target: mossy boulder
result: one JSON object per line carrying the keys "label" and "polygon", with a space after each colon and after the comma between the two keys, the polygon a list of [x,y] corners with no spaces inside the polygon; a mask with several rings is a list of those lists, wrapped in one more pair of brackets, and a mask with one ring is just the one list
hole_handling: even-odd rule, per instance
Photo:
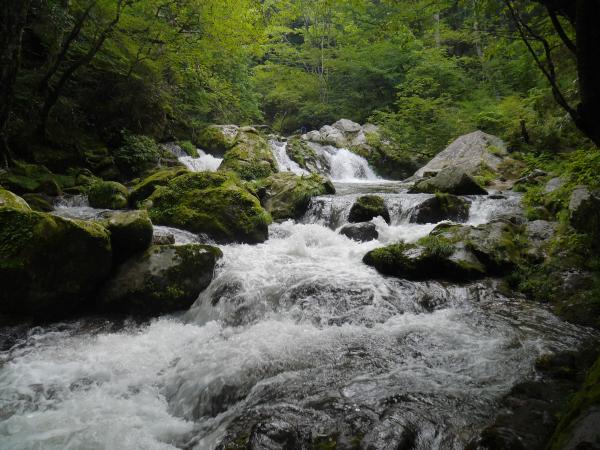
{"label": "mossy boulder", "polygon": [[439,171],[435,176],[417,182],[409,191],[409,193],[434,193],[438,192],[456,195],[488,195],[487,191],[478,184],[469,174],[459,167],[449,167]]}
{"label": "mossy boulder", "polygon": [[154,245],[141,254],[133,257],[120,267],[115,275],[108,282],[100,293],[98,307],[103,311],[131,312],[152,315],[187,309],[194,303],[201,291],[207,287],[212,280],[215,266],[222,253],[218,248],[199,244],[189,244],[181,246],[169,245]]}
{"label": "mossy boulder", "polygon": [[235,125],[210,125],[199,133],[196,144],[202,149],[214,155],[224,155],[229,149],[233,148],[236,142],[239,130],[239,127]]}
{"label": "mossy boulder", "polygon": [[486,273],[485,268],[481,263],[464,245],[452,243],[446,239],[434,236],[423,239],[416,244],[399,243],[376,249],[364,255],[363,262],[375,268],[383,274],[411,280],[439,279],[440,280],[465,281],[482,278]]}
{"label": "mossy boulder", "polygon": [[18,194],[33,193],[41,192],[53,196],[57,196],[62,194],[62,190],[56,176],[45,167],[40,165],[29,164],[18,162],[8,170],[0,170],[0,185],[9,190]]}
{"label": "mossy boulder", "polygon": [[112,255],[109,232],[98,224],[82,221],[65,219],[47,214],[7,208],[1,208],[0,213],[0,303],[0,311],[4,313],[25,314],[48,318],[66,315],[86,304],[86,296],[95,290],[101,282],[105,280],[111,269]]}
{"label": "mossy boulder", "polygon": [[262,206],[270,213],[274,220],[297,219],[301,217],[306,211],[312,197],[322,195],[335,193],[335,189],[331,181],[318,174],[313,174],[309,176],[298,176],[292,173],[287,172],[283,172],[272,175],[256,184],[260,195]]}
{"label": "mossy boulder", "polygon": [[409,222],[422,224],[431,223],[436,223],[444,220],[448,220],[458,222],[464,222],[468,219],[470,206],[469,202],[462,198],[454,195],[438,193],[433,197],[429,198],[415,208],[411,214]]}
{"label": "mossy boulder", "polygon": [[298,137],[289,139],[286,149],[286,152],[291,159],[295,162],[303,169],[312,173],[324,173],[330,171],[330,166],[328,161],[325,157],[318,155],[308,142],[297,138]]}
{"label": "mossy boulder", "polygon": [[188,170],[184,168],[172,168],[168,169],[165,169],[155,172],[134,185],[130,193],[130,202],[134,207],[149,197],[155,190],[159,186],[167,185],[171,179],[183,174],[188,173]]}
{"label": "mossy boulder", "polygon": [[110,232],[111,243],[115,260],[121,262],[136,253],[144,252],[152,243],[153,237],[153,226],[146,210],[131,211],[113,212],[106,215],[104,220],[100,223]]}
{"label": "mossy boulder", "polygon": [[31,211],[29,204],[22,198],[11,192],[0,188],[0,209],[8,208],[23,211]]}
{"label": "mossy boulder", "polygon": [[588,234],[593,237],[600,235],[600,195],[596,192],[590,192],[587,186],[581,185],[575,187],[570,197],[569,206],[569,221],[573,228],[579,232]]}
{"label": "mossy boulder", "polygon": [[390,223],[390,217],[389,212],[382,197],[375,195],[366,195],[358,198],[351,208],[348,220],[352,223],[366,222],[371,220],[376,217],[380,216],[388,223]]}
{"label": "mossy boulder", "polygon": [[31,208],[32,210],[40,212],[50,212],[54,210],[53,199],[49,196],[45,194],[37,193],[31,193],[27,194],[23,194],[23,198]]}
{"label": "mossy boulder", "polygon": [[244,131],[240,130],[236,138],[235,145],[225,153],[223,161],[218,170],[235,172],[241,178],[245,180],[254,180],[268,177],[278,171],[277,164],[271,150],[269,144],[266,139],[254,130]]}
{"label": "mossy boulder", "polygon": [[221,172],[201,172],[199,173],[187,173],[172,179],[168,185],[157,188],[148,200],[150,217],[155,224],[171,226],[196,233],[204,233],[220,242],[237,242],[256,243],[265,241],[268,236],[268,225],[271,219],[269,214],[262,208],[257,197],[251,194],[246,188],[234,175]]}
{"label": "mossy boulder", "polygon": [[88,190],[88,197],[90,205],[95,208],[118,209],[126,209],[129,203],[129,193],[127,188],[118,182],[110,181],[98,181],[91,185]]}

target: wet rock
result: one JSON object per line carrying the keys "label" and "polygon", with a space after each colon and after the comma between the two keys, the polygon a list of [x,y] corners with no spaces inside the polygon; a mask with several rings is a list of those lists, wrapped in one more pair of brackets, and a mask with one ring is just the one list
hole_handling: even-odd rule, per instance
{"label": "wet rock", "polygon": [[303,446],[300,440],[298,432],[293,425],[281,420],[271,420],[273,421],[259,423],[254,426],[251,432],[250,438],[246,447],[247,450],[303,450]]}
{"label": "wet rock", "polygon": [[113,311],[132,312],[148,315],[152,315],[186,309],[191,306],[198,296],[211,282],[216,262],[222,255],[221,251],[214,247],[197,244],[189,244],[180,246],[170,245],[152,246],[142,254],[133,257],[120,266],[116,274],[109,280],[99,296],[98,306],[103,311]]}
{"label": "wet rock", "polygon": [[366,222],[371,220],[376,217],[381,216],[389,225],[390,221],[390,217],[389,212],[382,197],[375,195],[366,195],[358,198],[351,208],[348,219],[350,223]]}
{"label": "wet rock", "polygon": [[434,193],[438,192],[456,195],[487,195],[487,191],[480,186],[462,167],[449,167],[442,170],[435,176],[418,182],[409,190],[409,193]]}
{"label": "wet rock", "polygon": [[449,194],[437,194],[433,197],[426,200],[415,208],[412,213],[409,222],[422,224],[431,223],[437,223],[446,220],[458,222],[464,222],[468,219],[469,215],[470,204],[465,199]]}
{"label": "wet rock", "polygon": [[266,139],[254,131],[240,129],[235,139],[235,145],[226,152],[218,171],[231,171],[237,173],[243,180],[254,180],[267,177],[278,172],[277,165],[269,145]]}
{"label": "wet rock", "polygon": [[476,132],[461,136],[449,145],[446,149],[439,153],[428,163],[417,171],[413,176],[418,178],[423,177],[424,172],[440,171],[446,168],[459,168],[467,174],[472,176],[477,174],[481,169],[481,167],[487,167],[496,170],[508,154],[504,142],[499,138],[495,136],[487,134],[481,131],[474,131]]}
{"label": "wet rock", "polygon": [[373,222],[361,222],[363,223],[350,224],[346,225],[340,230],[340,234],[345,236],[356,241],[364,242],[378,239],[378,232],[376,226]]}
{"label": "wet rock", "polygon": [[130,194],[130,203],[135,206],[142,202],[153,194],[157,187],[167,185],[173,178],[189,172],[186,168],[176,168],[174,169],[164,169],[156,172],[140,181],[136,184],[133,187]]}
{"label": "wet rock", "polygon": [[0,291],[0,311],[5,313],[26,314],[47,318],[64,316],[87,305],[86,297],[96,289],[99,284],[105,280],[111,270],[112,258],[110,239],[108,231],[98,224],[76,220],[70,220],[42,213],[0,207]]}
{"label": "wet rock", "polygon": [[46,194],[40,193],[29,193],[27,194],[23,194],[23,198],[33,210],[40,212],[50,212],[54,210],[53,202],[53,198]]}
{"label": "wet rock", "polygon": [[551,222],[543,220],[536,220],[526,223],[525,232],[528,238],[529,248],[526,250],[528,255],[535,260],[542,260],[548,256],[547,246],[549,242],[554,236],[559,225],[555,222]]}
{"label": "wet rock", "polygon": [[27,202],[22,198],[11,192],[0,188],[0,209],[8,208],[21,211],[31,211],[31,209]]}
{"label": "wet rock", "polygon": [[365,255],[362,262],[374,267],[381,273],[411,280],[438,279],[442,280],[463,281],[478,279],[485,276],[485,269],[472,252],[463,245],[454,245],[443,239],[435,238],[430,238],[426,241],[422,240],[417,244],[394,244],[371,251]]}
{"label": "wet rock", "polygon": [[105,219],[101,223],[110,233],[111,243],[115,260],[121,262],[133,255],[144,251],[151,245],[153,238],[153,226],[146,210],[137,210],[135,211],[129,211],[109,213],[104,215]]}
{"label": "wet rock", "polygon": [[170,226],[196,233],[204,233],[214,240],[221,242],[238,242],[255,243],[265,241],[268,237],[268,225],[271,219],[268,213],[262,208],[258,199],[240,183],[238,178],[222,172],[206,172],[192,173],[188,172],[170,180],[169,184],[156,190],[147,200],[151,220],[156,224]]}
{"label": "wet rock", "polygon": [[298,219],[305,213],[309,205],[311,198],[316,196],[335,193],[335,188],[331,181],[318,174],[313,174],[309,176],[300,176],[287,172],[282,172],[273,175],[259,182],[257,186],[262,195],[260,195],[262,205],[266,211],[270,213],[274,220]]}
{"label": "wet rock", "polygon": [[328,160],[322,155],[317,154],[309,142],[296,138],[291,138],[288,142],[286,150],[289,157],[303,169],[311,173],[328,173],[330,170],[330,166]]}
{"label": "wet rock", "polygon": [[175,237],[173,234],[169,233],[167,234],[154,234],[152,240],[152,244],[155,245],[168,245],[175,244]]}
{"label": "wet rock", "polygon": [[95,208],[118,209],[126,209],[129,203],[129,193],[126,187],[117,182],[111,181],[99,181],[90,185],[88,192],[89,205]]}
{"label": "wet rock", "polygon": [[587,186],[579,185],[572,192],[569,203],[569,219],[571,224],[577,231],[590,234],[592,236],[597,236],[600,232],[600,197],[590,192]]}

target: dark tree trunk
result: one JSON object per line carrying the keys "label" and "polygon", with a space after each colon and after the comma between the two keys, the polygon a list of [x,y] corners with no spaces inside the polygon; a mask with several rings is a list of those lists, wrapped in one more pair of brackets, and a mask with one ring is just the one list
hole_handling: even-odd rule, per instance
{"label": "dark tree trunk", "polygon": [[22,36],[26,23],[30,0],[2,0],[2,7],[0,17],[0,154],[3,164],[7,165],[11,157],[8,141],[7,129],[14,97],[14,87],[20,66]]}
{"label": "dark tree trunk", "polygon": [[600,0],[576,0],[577,9],[576,20],[576,49],[581,103],[576,108],[581,119],[583,130],[598,147],[600,147]]}

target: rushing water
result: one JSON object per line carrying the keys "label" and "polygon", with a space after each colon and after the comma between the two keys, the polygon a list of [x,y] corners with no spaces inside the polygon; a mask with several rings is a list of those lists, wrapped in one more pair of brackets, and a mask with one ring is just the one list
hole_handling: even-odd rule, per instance
{"label": "rushing water", "polygon": [[[502,297],[491,280],[465,285],[401,280],[382,276],[360,261],[368,250],[399,239],[413,241],[428,234],[436,224],[409,224],[411,209],[429,196],[406,194],[401,184],[371,182],[338,184],[338,195],[315,198],[302,221],[271,225],[269,241],[258,245],[233,244],[221,246],[224,256],[217,269],[214,280],[189,311],[140,324],[127,322],[116,329],[112,322],[91,319],[34,328],[0,358],[0,449],[211,449],[253,431],[254,448],[293,448],[267,444],[282,434],[306,443],[334,437],[343,449],[361,440],[364,449],[404,448],[459,449],[493,416],[497,400],[519,381],[531,375],[535,359],[544,352],[576,347],[587,331],[562,322],[542,308],[521,300]],[[381,237],[361,244],[338,234],[337,229],[345,223],[350,206],[360,193],[381,190],[393,219],[389,226],[381,218],[374,219]],[[470,223],[477,224],[518,209],[518,196],[498,198],[471,197]],[[59,205],[63,215],[80,216],[90,213],[82,199]],[[181,244],[195,239],[184,231],[175,237]],[[158,226],[159,234],[174,231]],[[357,173],[347,167],[341,173]]]}
{"label": "rushing water", "polygon": [[274,140],[270,140],[269,144],[271,147],[273,155],[275,158],[280,172],[291,172],[300,175],[308,174],[308,172],[300,167],[296,162],[291,159],[287,153],[287,142],[283,141]]}
{"label": "rushing water", "polygon": [[217,171],[223,160],[223,158],[218,158],[206,153],[202,149],[197,149],[198,157],[184,156],[178,157],[179,161],[187,167],[191,171],[195,172],[210,171],[212,172]]}

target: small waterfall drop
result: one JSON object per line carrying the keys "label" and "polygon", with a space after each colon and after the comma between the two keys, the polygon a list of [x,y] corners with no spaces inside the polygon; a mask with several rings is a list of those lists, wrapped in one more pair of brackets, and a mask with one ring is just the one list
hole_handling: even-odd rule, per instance
{"label": "small waterfall drop", "polygon": [[309,144],[317,155],[322,157],[328,162],[329,168],[328,176],[334,181],[341,182],[360,182],[381,180],[369,165],[366,159],[344,148],[339,148],[329,145],[323,145],[311,142]]}
{"label": "small waterfall drop", "polygon": [[269,144],[271,147],[273,155],[277,163],[280,172],[291,172],[298,175],[304,175],[309,173],[300,167],[296,162],[291,159],[287,153],[287,142],[283,141],[271,140],[270,139]]}
{"label": "small waterfall drop", "polygon": [[199,172],[208,171],[213,172],[217,171],[223,160],[222,158],[218,158],[206,153],[202,149],[197,149],[199,157],[183,156],[178,158],[180,162],[184,164],[190,171],[195,172]]}

